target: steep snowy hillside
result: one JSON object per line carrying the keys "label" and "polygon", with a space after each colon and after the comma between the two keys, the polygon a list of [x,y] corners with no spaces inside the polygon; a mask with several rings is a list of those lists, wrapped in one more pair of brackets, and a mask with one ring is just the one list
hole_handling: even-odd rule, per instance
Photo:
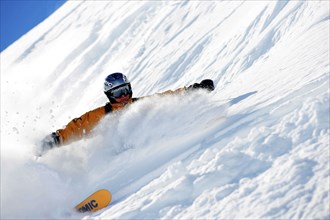
{"label": "steep snowy hillside", "polygon": [[[329,219],[330,182],[329,75],[330,1],[278,1],[69,1],[45,21],[1,53],[1,219],[67,218],[107,219]],[[216,90],[210,93],[200,92],[163,97],[155,96],[135,103],[123,111],[107,116],[94,131],[92,137],[51,151],[39,159],[34,156],[41,139],[51,132],[66,125],[70,120],[107,102],[103,89],[103,80],[108,74],[119,71],[125,73],[130,78],[135,97],[149,95],[166,90],[180,88],[209,77],[216,82]],[[114,199],[108,207],[95,213],[81,214],[74,212],[73,207],[88,195],[100,188],[111,190]]]}

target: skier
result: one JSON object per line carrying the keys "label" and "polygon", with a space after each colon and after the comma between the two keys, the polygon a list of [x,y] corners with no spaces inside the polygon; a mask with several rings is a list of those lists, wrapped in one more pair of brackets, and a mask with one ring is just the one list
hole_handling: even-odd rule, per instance
{"label": "skier", "polygon": [[[42,140],[41,149],[39,149],[39,156],[43,155],[49,150],[55,147],[59,147],[70,143],[76,140],[81,139],[89,134],[93,128],[97,125],[104,116],[109,113],[120,110],[138,100],[145,97],[136,98],[132,98],[132,94],[133,94],[130,82],[124,74],[116,72],[118,73],[113,73],[107,76],[104,83],[104,94],[108,97],[109,101],[105,105],[88,112],[77,118],[75,118],[67,124],[65,128],[56,131],[47,136]],[[199,83],[195,83],[187,87],[180,88],[174,91],[169,90],[158,94],[172,94],[199,89],[205,89],[208,91],[214,91],[214,82],[210,79],[204,79]]]}

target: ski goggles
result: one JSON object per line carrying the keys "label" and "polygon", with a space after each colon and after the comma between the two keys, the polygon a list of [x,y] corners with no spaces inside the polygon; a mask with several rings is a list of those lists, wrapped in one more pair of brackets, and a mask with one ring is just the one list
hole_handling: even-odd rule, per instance
{"label": "ski goggles", "polygon": [[129,83],[127,84],[126,84],[110,90],[106,92],[106,94],[108,97],[115,98],[115,99],[120,97],[124,95],[125,96],[129,95],[131,92],[131,87]]}

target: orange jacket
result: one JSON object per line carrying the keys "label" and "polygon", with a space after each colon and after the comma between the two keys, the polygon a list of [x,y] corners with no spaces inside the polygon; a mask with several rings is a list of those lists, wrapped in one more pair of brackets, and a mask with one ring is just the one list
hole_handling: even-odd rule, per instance
{"label": "orange jacket", "polygon": [[[112,112],[120,110],[129,105],[113,104],[107,103],[106,105],[97,108],[91,111],[87,112],[78,118],[75,118],[67,124],[65,128],[57,130],[56,133],[59,135],[60,145],[64,145],[76,140],[82,139],[84,136],[89,135],[92,130],[100,121],[106,114]],[[186,90],[186,87],[175,90],[176,91],[169,90],[162,93],[158,93],[158,95],[164,95],[168,94],[179,93]],[[128,104],[130,104],[137,100],[145,97],[139,98],[134,98],[130,100]]]}

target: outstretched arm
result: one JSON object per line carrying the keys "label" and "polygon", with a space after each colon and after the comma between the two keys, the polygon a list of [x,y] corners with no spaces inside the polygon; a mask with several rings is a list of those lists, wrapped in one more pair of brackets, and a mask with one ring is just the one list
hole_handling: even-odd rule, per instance
{"label": "outstretched arm", "polygon": [[57,147],[67,144],[75,140],[81,139],[85,136],[90,134],[91,131],[105,115],[107,111],[106,110],[106,106],[102,106],[86,113],[81,116],[70,121],[65,127],[54,132],[49,135],[42,141],[41,152],[39,152],[40,156],[52,148]]}
{"label": "outstretched arm", "polygon": [[215,88],[213,80],[209,79],[204,79],[199,83],[195,83],[187,87],[183,87],[172,91],[173,90],[168,90],[164,92],[157,94],[173,94],[180,93],[184,91],[192,91],[200,89],[204,89],[208,91],[213,91]]}

